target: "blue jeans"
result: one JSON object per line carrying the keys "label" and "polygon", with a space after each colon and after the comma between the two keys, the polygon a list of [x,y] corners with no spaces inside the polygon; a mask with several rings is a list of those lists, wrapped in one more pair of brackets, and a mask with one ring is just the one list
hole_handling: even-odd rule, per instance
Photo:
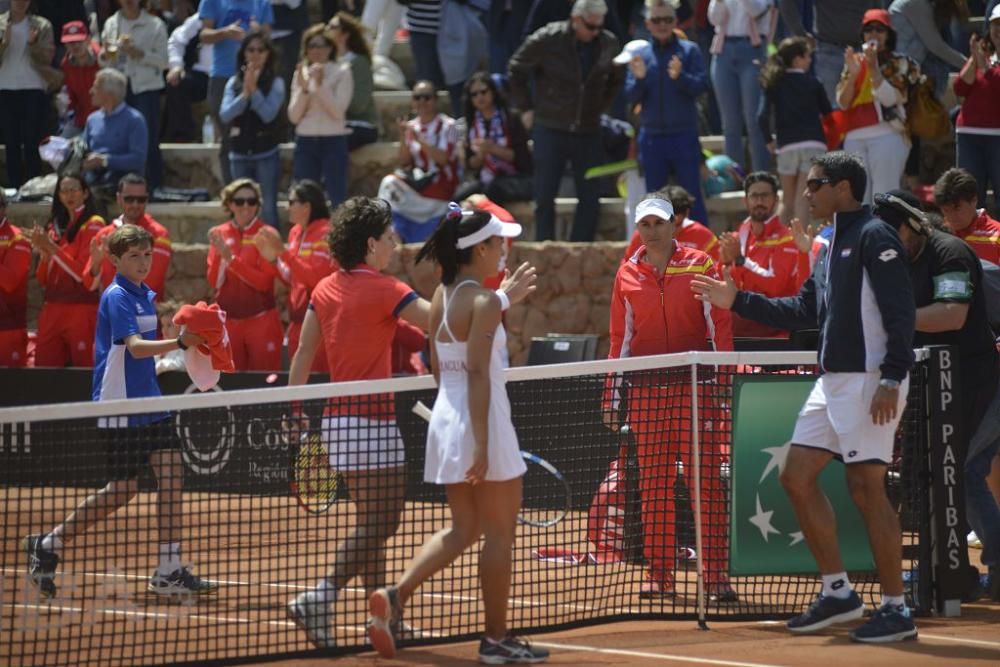
{"label": "blue jeans", "polygon": [[725,152],[732,159],[745,167],[745,154],[743,140],[744,130],[749,140],[751,162],[753,170],[769,170],[771,166],[771,157],[756,119],[756,115],[762,94],[762,88],[759,81],[760,67],[767,59],[765,46],[752,46],[749,39],[728,37],[721,53],[713,57],[711,67],[713,86],[722,117]]}
{"label": "blue jeans", "polygon": [[162,184],[163,166],[159,142],[162,89],[135,94],[130,92],[126,98],[126,103],[134,108],[142,114],[146,122],[147,128],[147,159],[145,176],[147,180],[150,193]]}
{"label": "blue jeans", "polygon": [[679,185],[689,192],[694,200],[690,214],[693,219],[707,226],[709,222],[700,180],[701,148],[696,131],[668,134],[652,134],[640,129],[638,142],[641,162],[644,170],[647,193],[655,192],[666,185],[671,174]]}
{"label": "blue jeans", "polygon": [[427,80],[432,82],[438,90],[447,90],[451,101],[451,115],[457,118],[463,115],[462,101],[464,81],[450,86],[445,85],[444,76],[440,64],[437,48],[438,35],[419,32],[410,32],[410,47],[413,55],[416,81]]}
{"label": "blue jeans", "polygon": [[836,87],[844,67],[844,48],[827,42],[818,41],[816,50],[813,57],[813,68],[815,76],[822,84],[833,109],[839,108],[836,99]]}
{"label": "blue jeans", "polygon": [[535,125],[533,130],[534,148],[534,166],[536,209],[536,241],[555,240],[555,200],[567,160],[571,163],[578,202],[570,237],[570,241],[593,241],[598,223],[600,189],[599,181],[589,182],[584,179],[585,170],[598,164],[601,156],[600,133],[586,134],[573,133]]}
{"label": "blue jeans", "polygon": [[325,188],[329,202],[334,209],[346,199],[348,166],[348,147],[347,135],[329,136],[305,136],[297,135],[293,156],[293,180],[311,179],[321,183]]}
{"label": "blue jeans", "polygon": [[991,185],[994,194],[993,209],[994,214],[1000,212],[1000,136],[956,133],[957,151],[956,161],[958,167],[966,169],[975,177],[978,187],[978,206],[987,208],[987,184]]}
{"label": "blue jeans", "polygon": [[247,156],[229,152],[229,161],[232,172],[233,180],[241,178],[250,178],[256,181],[261,187],[263,198],[261,205],[261,217],[263,221],[277,229],[281,229],[277,209],[277,194],[280,175],[280,154],[277,147],[273,151],[259,155]]}
{"label": "blue jeans", "polygon": [[1000,449],[1000,388],[998,388],[978,427],[969,444],[964,470],[967,520],[982,542],[983,546],[981,557],[982,564],[995,569],[1000,563],[1000,506],[987,484],[986,479],[989,473],[994,459]]}

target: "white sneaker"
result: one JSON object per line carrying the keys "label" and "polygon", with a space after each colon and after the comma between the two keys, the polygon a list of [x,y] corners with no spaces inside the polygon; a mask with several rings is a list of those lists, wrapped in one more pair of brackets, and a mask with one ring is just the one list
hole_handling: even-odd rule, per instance
{"label": "white sneaker", "polygon": [[287,604],[288,616],[305,632],[309,641],[319,648],[334,648],[335,640],[328,629],[332,613],[328,604],[318,599],[314,591],[307,591],[300,594]]}
{"label": "white sneaker", "polygon": [[970,548],[981,549],[983,548],[982,542],[978,536],[974,531],[970,531],[967,537],[967,543]]}

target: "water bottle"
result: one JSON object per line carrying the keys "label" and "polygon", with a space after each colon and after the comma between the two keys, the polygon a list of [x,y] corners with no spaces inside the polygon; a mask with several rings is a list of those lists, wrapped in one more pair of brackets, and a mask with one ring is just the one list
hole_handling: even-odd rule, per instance
{"label": "water bottle", "polygon": [[214,124],[210,115],[206,114],[202,128],[202,142],[206,144],[215,144],[215,131]]}

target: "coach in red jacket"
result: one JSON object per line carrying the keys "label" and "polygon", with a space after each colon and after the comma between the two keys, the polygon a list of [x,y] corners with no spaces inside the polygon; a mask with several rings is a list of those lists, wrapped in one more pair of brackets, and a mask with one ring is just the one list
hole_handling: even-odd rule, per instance
{"label": "coach in red jacket", "polygon": [[[636,223],[644,245],[619,268],[613,288],[610,318],[610,359],[701,350],[732,351],[731,319],[725,310],[707,306],[692,297],[690,283],[695,275],[719,276],[719,270],[709,255],[696,249],[682,247],[674,240],[675,216],[670,202],[654,197],[643,200],[636,209]],[[635,372],[626,376],[623,389],[620,377],[610,378],[605,398],[605,415],[610,425],[619,395],[627,397],[628,422],[637,437],[646,561],[649,566],[648,579],[640,590],[640,597],[658,597],[674,595],[674,563],[677,552],[675,532],[676,509],[672,491],[677,473],[677,462],[681,460],[691,482],[691,373],[687,366],[672,370]],[[704,522],[704,557],[710,594],[717,600],[733,602],[736,598],[726,579],[726,518],[725,499],[719,474],[722,461],[721,442],[710,427],[712,414],[718,409],[717,386],[712,377],[699,384],[699,422],[705,426],[701,434],[701,494]]]}

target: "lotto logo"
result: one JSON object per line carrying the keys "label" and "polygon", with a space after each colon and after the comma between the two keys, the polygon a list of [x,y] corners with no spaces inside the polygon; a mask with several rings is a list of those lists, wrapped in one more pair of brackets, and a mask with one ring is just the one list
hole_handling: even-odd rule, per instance
{"label": "lotto logo", "polygon": [[888,262],[894,259],[898,256],[898,252],[894,249],[888,249],[879,254],[879,259],[883,262]]}

